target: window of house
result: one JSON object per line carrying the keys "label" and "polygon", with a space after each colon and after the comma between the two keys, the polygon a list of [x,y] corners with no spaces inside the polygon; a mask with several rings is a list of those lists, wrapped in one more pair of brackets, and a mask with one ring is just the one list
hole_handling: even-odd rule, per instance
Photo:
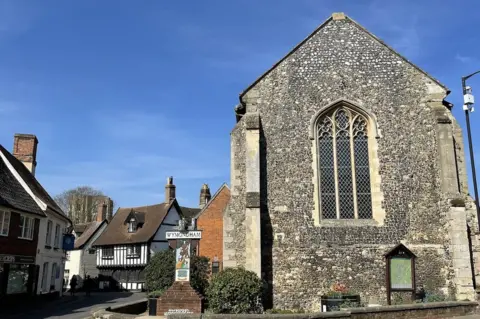
{"label": "window of house", "polygon": [[319,180],[319,191],[321,215],[323,219],[368,219],[372,218],[371,192],[368,137],[369,131],[368,120],[362,115],[346,107],[340,107],[320,117],[317,123],[317,140]]}
{"label": "window of house", "polygon": [[56,224],[55,228],[55,232],[54,247],[57,248],[61,245],[59,245],[60,239],[60,225]]}
{"label": "window of house", "polygon": [[10,269],[8,275],[7,290],[7,294],[11,294],[26,293],[28,290],[29,268],[29,265],[25,264],[11,264]]}
{"label": "window of house", "polygon": [[113,259],[114,257],[114,251],[113,247],[109,247],[111,248],[103,248],[102,251],[102,258],[105,259]]}
{"label": "window of house", "polygon": [[41,288],[42,291],[47,291],[47,285],[48,275],[48,271],[49,265],[48,267],[48,262],[45,262],[43,265],[42,275]]}
{"label": "window of house", "polygon": [[129,222],[128,232],[131,233],[136,232],[137,228],[137,223],[135,219],[136,218],[131,218]]}
{"label": "window of house", "polygon": [[10,219],[10,212],[4,211],[0,211],[0,235],[4,236],[8,236],[9,231]]}
{"label": "window of house", "polygon": [[58,264],[54,263],[52,265],[51,277],[50,284],[50,291],[55,290],[56,277],[57,271],[57,265]]}
{"label": "window of house", "polygon": [[128,246],[127,249],[127,256],[130,257],[139,257],[141,253],[141,246],[139,245],[134,245],[132,246]]}
{"label": "window of house", "polygon": [[212,274],[218,273],[220,269],[220,263],[217,261],[213,261],[212,264]]}
{"label": "window of house", "polygon": [[47,225],[46,242],[46,246],[51,246],[51,240],[53,224],[52,221],[48,221]]}
{"label": "window of house", "polygon": [[21,233],[20,238],[27,239],[33,239],[34,225],[34,218],[21,215],[20,220],[20,225]]}

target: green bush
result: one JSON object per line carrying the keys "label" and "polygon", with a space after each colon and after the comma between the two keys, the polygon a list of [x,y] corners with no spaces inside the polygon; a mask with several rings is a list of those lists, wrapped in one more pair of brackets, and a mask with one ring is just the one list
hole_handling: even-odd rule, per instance
{"label": "green bush", "polygon": [[[164,251],[158,252],[153,256],[145,269],[145,280],[147,291],[152,292],[163,291],[169,288],[173,284],[175,277],[175,251],[170,249]],[[207,257],[197,256],[192,256],[191,261],[191,286],[199,292],[203,295],[208,285],[209,271],[209,261]]]}
{"label": "green bush", "polygon": [[208,257],[200,256],[192,256],[191,261],[191,275],[190,282],[192,287],[201,294],[205,296],[206,289],[208,288],[209,284],[210,266]]}
{"label": "green bush", "polygon": [[169,249],[155,253],[149,262],[145,270],[145,283],[147,291],[151,292],[156,291],[166,290],[173,284],[175,276],[175,255],[174,250]]}
{"label": "green bush", "polygon": [[234,314],[249,313],[263,313],[261,298],[264,292],[264,282],[253,272],[240,268],[228,268],[213,276],[210,284],[206,292],[209,308],[214,313],[230,313]]}

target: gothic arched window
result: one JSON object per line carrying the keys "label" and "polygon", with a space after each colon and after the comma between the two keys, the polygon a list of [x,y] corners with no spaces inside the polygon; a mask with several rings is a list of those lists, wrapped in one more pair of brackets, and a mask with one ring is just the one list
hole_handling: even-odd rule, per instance
{"label": "gothic arched window", "polygon": [[369,131],[369,122],[365,116],[346,107],[341,106],[320,117],[317,122],[317,141],[320,208],[322,219],[372,219],[372,197],[371,192],[368,137]]}

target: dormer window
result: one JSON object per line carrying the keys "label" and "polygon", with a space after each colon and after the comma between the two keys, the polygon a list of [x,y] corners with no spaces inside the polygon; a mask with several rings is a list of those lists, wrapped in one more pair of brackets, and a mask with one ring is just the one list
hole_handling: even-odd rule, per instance
{"label": "dormer window", "polygon": [[136,222],[135,218],[131,218],[129,222],[128,231],[130,233],[136,232],[137,228],[137,220]]}

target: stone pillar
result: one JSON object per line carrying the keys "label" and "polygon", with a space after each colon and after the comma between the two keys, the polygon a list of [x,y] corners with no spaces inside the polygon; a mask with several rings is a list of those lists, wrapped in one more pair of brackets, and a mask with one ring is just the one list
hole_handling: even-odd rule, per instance
{"label": "stone pillar", "polygon": [[244,117],[246,125],[246,200],[245,223],[246,238],[245,239],[245,268],[256,273],[261,278],[261,233],[260,198],[260,115],[256,113],[246,113]]}
{"label": "stone pillar", "polygon": [[454,142],[452,128],[452,122],[445,113],[444,108],[436,111],[437,123],[437,139],[439,155],[442,191],[447,194],[457,194],[460,192],[457,173],[457,168],[455,155]]}
{"label": "stone pillar", "polygon": [[456,288],[456,300],[462,300],[466,299],[471,300],[475,300],[475,293],[473,284],[468,235],[467,233],[466,214],[465,207],[451,207],[449,213],[449,235],[451,242],[450,246],[452,258],[452,265],[454,269],[454,276],[453,281]]}

